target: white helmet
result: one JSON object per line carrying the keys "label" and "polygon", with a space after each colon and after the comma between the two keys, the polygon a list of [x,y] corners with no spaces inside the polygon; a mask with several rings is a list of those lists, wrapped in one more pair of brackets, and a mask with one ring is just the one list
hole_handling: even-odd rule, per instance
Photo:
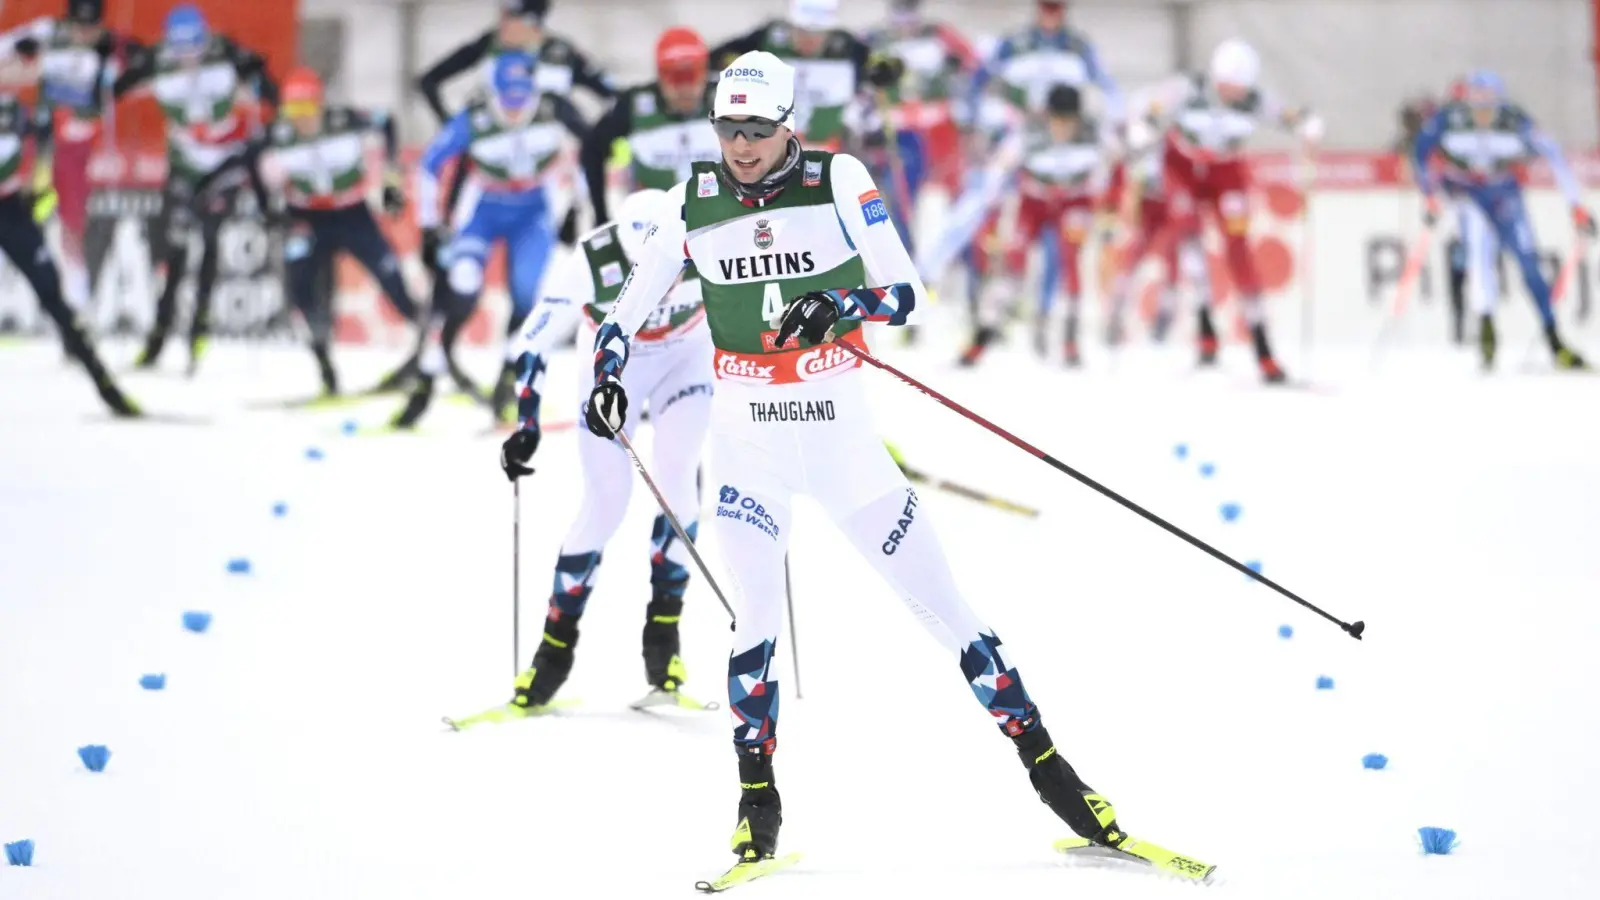
{"label": "white helmet", "polygon": [[827,31],[838,27],[839,0],[790,0],[790,21],[795,27],[809,31]]}
{"label": "white helmet", "polygon": [[714,98],[713,115],[717,118],[729,116],[752,116],[782,123],[787,120],[795,104],[795,68],[767,51],[751,51],[740,56],[722,70]]}
{"label": "white helmet", "polygon": [[1260,69],[1260,58],[1256,51],[1242,39],[1231,38],[1218,45],[1212,54],[1209,67],[1209,78],[1213,84],[1226,84],[1252,88],[1256,85]]}
{"label": "white helmet", "polygon": [[642,246],[651,226],[656,222],[668,192],[657,189],[646,189],[632,193],[622,202],[615,220],[619,240],[624,253],[630,261],[637,261],[640,257]]}

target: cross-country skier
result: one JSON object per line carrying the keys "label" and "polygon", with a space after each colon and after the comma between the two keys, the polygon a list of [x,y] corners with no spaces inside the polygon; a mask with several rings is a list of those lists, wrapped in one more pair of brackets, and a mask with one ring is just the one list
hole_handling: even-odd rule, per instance
{"label": "cross-country skier", "polygon": [[[1480,69],[1466,76],[1464,97],[1447,103],[1425,123],[1412,149],[1412,165],[1426,201],[1426,221],[1431,225],[1440,217],[1440,192],[1456,200],[1462,241],[1479,321],[1479,343],[1484,367],[1493,365],[1497,342],[1492,313],[1500,290],[1496,265],[1502,245],[1510,249],[1522,271],[1524,281],[1536,305],[1557,368],[1587,369],[1584,359],[1560,340],[1551,301],[1551,289],[1539,268],[1537,247],[1514,168],[1537,157],[1545,159],[1569,204],[1576,229],[1592,237],[1597,231],[1594,216],[1582,203],[1580,189],[1559,147],[1521,107],[1511,102],[1499,75]],[[1435,151],[1443,158],[1443,165],[1435,169],[1428,164]]]}
{"label": "cross-country skier", "polygon": [[322,79],[311,69],[299,68],[284,77],[280,118],[269,131],[261,167],[282,179],[290,226],[284,243],[290,298],[309,326],[325,399],[337,398],[340,389],[331,356],[333,321],[332,298],[318,288],[319,275],[329,268],[340,251],[347,252],[369,271],[396,312],[408,322],[418,323],[418,312],[403,279],[398,256],[381,231],[367,203],[370,134],[381,134],[386,169],[382,197],[384,211],[395,216],[404,210],[394,122],[387,114],[325,104]]}
{"label": "cross-country skier", "polygon": [[812,496],[945,647],[987,712],[1011,739],[1039,796],[1080,836],[1114,847],[1134,843],[1121,831],[1109,801],[1089,788],[1056,749],[998,637],[973,613],[957,589],[925,509],[877,435],[854,354],[827,339],[863,348],[863,320],[900,325],[927,294],[863,163],[850,155],[803,150],[792,129],[795,70],[768,52],[750,52],[721,71],[712,119],[724,152],[722,162],[696,164],[692,178],[674,188],[616,302],[595,335],[594,388],[584,413],[591,433],[604,438],[626,428],[630,394],[625,381],[638,335],[689,262],[699,270],[719,381],[712,403],[712,484],[718,485],[712,528],[727,562],[737,625],[727,673],[741,793],[732,848],[740,860],[729,873],[704,887],[713,890],[766,873],[784,862],[774,858],[782,816],[774,772],[779,685],[774,660],[786,596],[784,566],[796,494]]}
{"label": "cross-country skier", "polygon": [[53,115],[54,131],[48,181],[53,182],[61,225],[61,276],[66,301],[77,313],[87,313],[91,288],[84,247],[90,193],[89,163],[102,129],[102,117],[110,110],[110,89],[129,57],[144,50],[135,40],[103,27],[103,0],[66,0],[64,18],[40,18],[0,37],[0,61],[14,57],[38,63],[41,106]]}
{"label": "cross-country skier", "polygon": [[[697,532],[698,506],[697,472],[710,416],[713,347],[704,321],[699,274],[690,265],[633,338],[633,359],[623,384],[635,397],[648,398],[655,436],[653,473],[668,502],[692,539]],[[667,198],[664,190],[648,189],[629,196],[621,205],[619,218],[584,237],[579,250],[553,274],[519,341],[511,347],[520,368],[519,429],[504,442],[500,464],[512,480],[531,473],[528,463],[540,443],[540,411],[547,354],[581,317],[593,330],[610,311],[639,254],[646,234]],[[582,616],[600,566],[604,548],[621,523],[632,488],[631,464],[620,445],[583,431],[578,438],[584,486],[583,505],[560,549],[542,640],[530,666],[516,681],[513,708],[534,709],[549,704],[571,671]],[[695,707],[699,704],[679,693],[687,675],[679,653],[678,623],[689,578],[687,555],[664,515],[657,515],[652,531],[651,594],[642,635],[646,678],[660,699]],[[591,386],[584,378],[580,408]]]}
{"label": "cross-country skier", "polygon": [[[1114,133],[1121,128],[1126,114],[1124,96],[1102,63],[1092,42],[1081,32],[1068,25],[1066,0],[1038,0],[1032,25],[1002,38],[973,78],[971,103],[982,134],[996,132],[982,121],[989,117],[984,99],[997,92],[1019,111],[1036,114],[1044,109],[1051,86],[1064,83],[1076,87],[1084,96],[1098,95],[1098,109],[1085,102],[1085,108],[1095,110],[1105,128]],[[1058,235],[1048,228],[1043,257],[1043,278],[1039,295],[1038,321],[1048,320],[1062,263],[1057,246]],[[975,251],[970,260],[976,265],[980,255]]]}
{"label": "cross-country skier", "polygon": [[630,190],[651,189],[663,190],[686,179],[691,163],[719,158],[718,146],[708,121],[713,87],[708,80],[708,48],[698,33],[688,27],[674,27],[662,33],[655,46],[656,81],[621,91],[609,111],[598,120],[581,147],[580,158],[597,224],[611,222],[607,207],[606,168],[620,144],[628,161]]}
{"label": "cross-country skier", "polygon": [[[1240,294],[1245,320],[1249,324],[1260,371],[1267,383],[1283,383],[1287,377],[1271,351],[1267,335],[1261,284],[1249,240],[1250,202],[1249,164],[1242,154],[1245,142],[1262,121],[1294,132],[1308,145],[1321,139],[1322,119],[1305,108],[1290,108],[1258,86],[1260,63],[1256,50],[1241,40],[1229,39],[1215,47],[1206,74],[1180,76],[1156,86],[1134,103],[1128,144],[1140,151],[1161,154],[1162,176],[1173,214],[1183,213],[1174,226],[1186,241],[1200,242],[1202,215],[1213,218],[1222,237],[1224,262]],[[1214,365],[1219,343],[1208,304],[1201,304],[1199,315],[1200,364]]]}
{"label": "cross-country skier", "polygon": [[893,0],[888,23],[867,35],[866,42],[874,52],[901,59],[906,75],[898,84],[887,90],[885,99],[892,111],[891,123],[908,183],[907,190],[915,196],[924,179],[945,184],[953,194],[958,191],[964,174],[960,131],[970,112],[965,107],[971,83],[983,61],[968,40],[948,24],[929,19],[922,10],[922,0]]}
{"label": "cross-country skier", "polygon": [[[1113,211],[1128,240],[1109,256],[1114,267],[1110,282],[1108,337],[1119,343],[1123,333],[1123,322],[1137,270],[1146,256],[1155,255],[1163,265],[1163,280],[1151,334],[1157,342],[1163,342],[1175,316],[1178,301],[1177,290],[1181,277],[1186,277],[1199,293],[1201,305],[1209,305],[1210,288],[1203,248],[1194,241],[1186,242],[1181,258],[1172,219],[1192,214],[1186,206],[1175,215],[1161,180],[1161,158],[1151,153],[1120,161],[1113,167],[1105,199],[1105,208]],[[1190,201],[1185,195],[1173,199],[1180,204]]]}
{"label": "cross-country skier", "polygon": [[959,200],[947,219],[952,223],[932,261],[924,261],[924,273],[940,272],[955,249],[973,245],[980,282],[976,325],[973,338],[959,360],[965,365],[975,365],[995,339],[1020,290],[1028,250],[1048,231],[1059,235],[1059,255],[1068,304],[1064,340],[1065,362],[1079,365],[1078,333],[1082,287],[1079,265],[1080,251],[1096,221],[1096,209],[1107,184],[1110,145],[1101,126],[1084,115],[1080,91],[1064,82],[1050,88],[1043,112],[1031,114],[1004,138],[974,189]]}
{"label": "cross-country skier", "polygon": [[[482,291],[490,249],[497,241],[506,244],[511,311],[506,330],[508,339],[517,333],[531,309],[556,239],[545,181],[556,173],[569,138],[582,142],[587,130],[579,114],[565,96],[538,92],[534,80],[535,59],[523,52],[504,52],[495,59],[489,99],[472,104],[454,118],[423,152],[418,179],[418,222],[426,244],[438,244],[442,227],[439,179],[446,162],[459,158],[473,170],[454,215],[453,236],[441,256],[448,289],[445,308],[432,310],[430,328],[439,325],[438,348],[446,353],[475,308]],[[411,427],[425,408],[439,364],[426,361],[405,412],[394,422],[397,427]],[[516,368],[507,360],[497,381],[492,402],[497,419],[511,419]]]}
{"label": "cross-country skier", "polygon": [[[526,52],[536,60],[535,81],[539,92],[569,98],[575,87],[581,87],[600,100],[612,100],[618,93],[611,77],[569,41],[547,30],[545,25],[550,9],[550,0],[501,0],[501,15],[495,27],[468,43],[458,47],[420,76],[417,85],[442,125],[454,118],[443,98],[443,87],[458,76],[475,70],[480,73],[480,81],[487,82],[495,59],[508,50]],[[562,223],[559,238],[563,244],[572,244],[577,232],[577,206],[574,202]],[[461,183],[459,175],[448,191],[446,206],[454,207]]]}
{"label": "cross-country skier", "polygon": [[839,0],[791,0],[788,19],[771,21],[748,33],[717,46],[711,53],[712,64],[720,66],[747,52],[766,51],[789,63],[796,72],[796,104],[791,125],[806,147],[838,151],[846,138],[847,114],[863,88],[870,51],[864,42],[838,25]]}
{"label": "cross-country skier", "polygon": [[[74,311],[64,302],[59,274],[47,248],[44,234],[35,220],[35,192],[29,189],[23,162],[29,139],[34,140],[36,153],[42,151],[51,138],[52,128],[47,113],[36,118],[11,94],[0,94],[0,249],[29,282],[42,307],[57,328],[70,358],[84,365],[104,403],[119,417],[139,417],[139,408],[122,394],[100,358]],[[39,177],[38,186],[48,189],[48,177]]]}
{"label": "cross-country skier", "polygon": [[189,335],[189,371],[192,376],[208,344],[211,292],[218,272],[218,232],[247,176],[235,163],[233,176],[208,180],[204,194],[199,191],[201,181],[244,155],[263,124],[257,101],[276,107],[279,93],[259,54],[212,30],[201,11],[191,3],[176,5],[166,16],[161,44],[136,56],[112,88],[116,98],[148,84],[167,121],[168,171],[156,244],[162,246],[167,278],[157,306],[156,321],[136,362],[145,369],[156,365],[176,315],[178,289],[191,262],[189,252],[190,235],[197,227],[203,244],[195,289],[195,307]]}

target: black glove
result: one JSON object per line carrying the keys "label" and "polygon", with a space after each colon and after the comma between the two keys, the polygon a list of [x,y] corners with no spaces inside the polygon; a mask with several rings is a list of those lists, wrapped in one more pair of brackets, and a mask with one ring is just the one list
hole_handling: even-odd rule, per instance
{"label": "black glove", "polygon": [[834,298],[825,292],[818,291],[805,294],[794,300],[784,311],[776,336],[776,346],[781,349],[787,346],[790,339],[797,333],[812,344],[820,344],[827,340],[830,331],[840,318],[840,310]]}
{"label": "black glove", "polygon": [[533,469],[527,465],[536,451],[540,440],[540,430],[536,424],[531,427],[516,431],[503,442],[500,458],[500,466],[511,481],[533,473]]}
{"label": "black glove", "polygon": [[382,193],[382,207],[386,214],[393,216],[398,215],[404,211],[406,204],[406,200],[403,190],[397,185],[391,184],[384,187]]}
{"label": "black glove", "polygon": [[605,380],[596,385],[585,408],[585,422],[590,432],[598,437],[612,439],[616,433],[621,432],[626,422],[627,406],[627,396],[619,381]]}
{"label": "black glove", "polygon": [[904,74],[904,63],[899,57],[888,55],[877,55],[869,60],[866,71],[866,77],[869,83],[875,87],[883,89],[893,88],[899,83]]}
{"label": "black glove", "polygon": [[441,228],[422,228],[421,237],[421,254],[423,262],[430,269],[436,270],[441,268],[440,254],[445,242],[444,232]]}

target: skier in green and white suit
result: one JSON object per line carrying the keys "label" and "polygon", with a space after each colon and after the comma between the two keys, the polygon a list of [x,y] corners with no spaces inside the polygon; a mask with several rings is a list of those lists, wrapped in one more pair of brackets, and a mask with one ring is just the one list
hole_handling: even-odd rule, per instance
{"label": "skier in green and white suit", "polygon": [[[718,486],[715,513],[708,519],[731,575],[727,583],[737,619],[727,679],[741,789],[733,848],[741,862],[705,890],[757,876],[792,859],[775,859],[781,815],[773,768],[779,687],[774,659],[786,598],[784,558],[791,534],[795,494],[810,495],[959,664],[978,701],[1012,740],[1041,799],[1082,838],[1115,847],[1126,845],[1109,801],[1092,791],[1057,752],[999,639],[969,607],[957,588],[926,511],[876,432],[855,354],[837,343],[863,348],[862,321],[902,325],[927,293],[864,164],[851,155],[802,150],[789,126],[795,101],[793,68],[767,52],[745,53],[721,72],[712,118],[723,152],[722,162],[696,164],[692,178],[674,188],[615,304],[596,333],[595,382],[585,415],[591,433],[605,438],[626,427],[629,393],[625,378],[633,341],[688,262],[699,270],[719,381],[712,401],[709,484]],[[895,693],[912,680],[889,660],[867,658],[849,662],[876,697],[873,723],[896,722]]]}
{"label": "skier in green and white suit", "polygon": [[[112,87],[116,98],[147,84],[160,105],[167,122],[169,168],[158,231],[152,243],[160,247],[168,269],[153,328],[137,361],[140,367],[154,367],[176,316],[177,292],[189,265],[189,244],[192,231],[198,226],[202,247],[190,334],[190,374],[194,372],[208,342],[210,295],[217,274],[218,234],[236,193],[254,167],[232,167],[237,176],[207,180],[209,176],[246,153],[261,124],[253,100],[276,106],[279,96],[260,55],[211,30],[200,11],[191,4],[181,4],[167,15],[162,43],[136,57]],[[258,181],[251,185],[259,199],[265,195]]]}
{"label": "skier in green and white suit", "polygon": [[724,65],[744,53],[766,51],[790,64],[795,70],[795,107],[790,125],[807,149],[841,150],[846,136],[848,111],[862,90],[870,49],[860,38],[838,26],[838,0],[791,0],[789,19],[770,22],[755,30],[712,49],[711,56],[714,65]]}
{"label": "skier in green and white suit", "polygon": [[[655,477],[668,503],[691,538],[696,534],[699,505],[697,474],[710,416],[713,350],[701,300],[701,281],[694,267],[687,267],[634,337],[635,358],[625,377],[626,390],[649,401]],[[575,252],[548,279],[520,337],[509,347],[508,360],[516,361],[519,375],[518,430],[505,441],[500,464],[510,479],[532,474],[528,464],[541,439],[540,416],[546,360],[559,337],[569,334],[580,318],[586,326],[578,339],[583,343],[610,311],[640,253],[647,231],[668,196],[664,190],[643,190],[623,200],[618,219],[584,236]],[[583,504],[560,549],[542,640],[529,668],[517,679],[512,706],[522,712],[549,704],[572,668],[579,627],[605,548],[624,518],[633,483],[628,457],[615,442],[584,432],[578,436],[583,482]],[[687,550],[676,537],[665,515],[657,514],[652,531],[651,592],[643,633],[644,672],[653,692],[645,702],[700,706],[680,693],[687,673],[679,656],[679,620],[689,579]],[[589,395],[588,379],[580,379],[579,409]]]}
{"label": "skier in green and white suit", "polygon": [[721,155],[709,121],[713,86],[708,84],[708,49],[697,31],[677,26],[661,34],[656,46],[656,81],[624,90],[585,138],[579,156],[597,223],[609,222],[607,194],[607,166],[616,155],[626,157],[631,190],[650,189],[665,190],[685,179],[693,162],[715,160]]}

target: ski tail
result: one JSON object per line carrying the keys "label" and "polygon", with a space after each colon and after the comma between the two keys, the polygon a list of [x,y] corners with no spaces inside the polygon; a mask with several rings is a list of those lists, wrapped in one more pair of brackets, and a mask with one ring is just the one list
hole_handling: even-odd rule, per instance
{"label": "ski tail", "polygon": [[1162,873],[1201,883],[1209,883],[1218,867],[1129,835],[1112,833],[1106,837],[1115,843],[1100,843],[1077,837],[1058,840],[1054,845],[1056,851],[1070,856],[1083,855],[1105,858],[1118,858],[1147,865]]}

